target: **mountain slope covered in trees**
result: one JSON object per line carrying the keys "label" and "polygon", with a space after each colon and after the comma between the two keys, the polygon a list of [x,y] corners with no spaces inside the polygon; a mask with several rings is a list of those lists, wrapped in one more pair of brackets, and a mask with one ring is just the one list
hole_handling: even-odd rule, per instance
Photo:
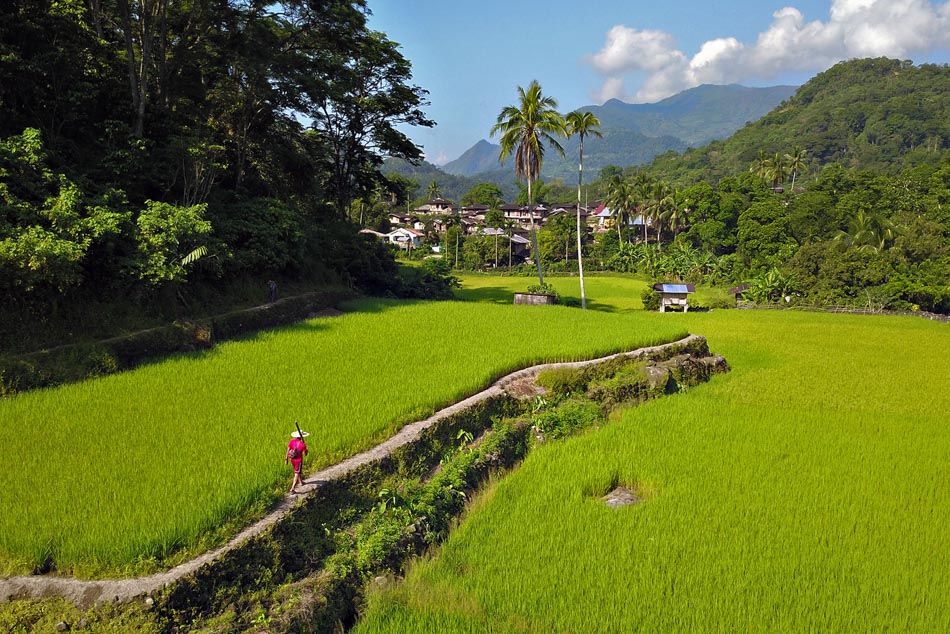
{"label": "mountain slope covered in trees", "polygon": [[813,169],[834,161],[848,168],[864,169],[893,174],[906,167],[939,161],[950,140],[950,66],[928,64],[914,66],[911,62],[879,58],[843,62],[816,76],[800,88],[793,97],[761,119],[746,126],[727,139],[679,154],[672,152],[659,157],[647,170],[678,182],[713,181],[746,169],[763,153],[768,155],[790,151],[794,145],[804,150]]}

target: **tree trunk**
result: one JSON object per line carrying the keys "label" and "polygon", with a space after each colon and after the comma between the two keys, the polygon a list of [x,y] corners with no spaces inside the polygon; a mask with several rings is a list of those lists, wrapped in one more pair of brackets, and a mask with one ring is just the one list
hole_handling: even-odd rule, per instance
{"label": "tree trunk", "polygon": [[534,214],[532,208],[532,183],[531,178],[529,175],[527,179],[528,195],[528,210],[531,223],[532,245],[534,252],[539,278],[539,284],[543,286],[544,282],[540,253],[538,247],[537,232],[534,220]]}
{"label": "tree trunk", "polygon": [[582,309],[586,309],[586,300],[582,256],[581,221],[581,199],[583,167],[583,132],[580,136],[579,155],[579,169],[578,190],[576,214],[577,242],[577,255],[581,297]]}
{"label": "tree trunk", "polygon": [[120,0],[118,4],[121,16],[123,35],[126,49],[127,63],[127,69],[132,101],[133,110],[138,113],[139,107],[139,92],[137,76],[135,68],[136,65],[132,31],[130,9],[128,0]]}

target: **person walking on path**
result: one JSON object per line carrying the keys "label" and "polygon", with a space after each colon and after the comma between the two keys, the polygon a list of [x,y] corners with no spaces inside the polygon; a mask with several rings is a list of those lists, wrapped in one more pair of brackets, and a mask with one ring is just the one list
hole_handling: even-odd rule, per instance
{"label": "person walking on path", "polygon": [[302,486],[302,469],[303,459],[307,452],[307,447],[304,438],[309,436],[309,432],[297,431],[291,433],[291,439],[289,443],[285,457],[285,464],[289,462],[293,466],[294,478],[290,489],[290,493],[296,493],[296,489],[298,485]]}

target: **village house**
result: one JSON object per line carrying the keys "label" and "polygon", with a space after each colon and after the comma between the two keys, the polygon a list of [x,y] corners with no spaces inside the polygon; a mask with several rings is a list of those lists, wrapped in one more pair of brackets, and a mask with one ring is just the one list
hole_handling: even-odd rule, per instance
{"label": "village house", "polygon": [[389,222],[394,225],[407,225],[411,223],[413,216],[406,214],[395,212],[389,213]]}
{"label": "village house", "polygon": [[359,234],[368,235],[376,238],[386,243],[386,234],[369,229],[363,229],[359,231]]}
{"label": "village house", "polygon": [[420,247],[424,238],[424,233],[418,230],[402,227],[398,227],[384,236],[388,242],[396,245],[402,249],[412,249]]}
{"label": "village house", "polygon": [[499,258],[507,263],[507,256],[508,244],[509,238],[511,243],[512,257],[513,262],[520,263],[526,260],[529,257],[531,240],[517,233],[513,233],[510,237],[502,228],[483,228],[479,235],[492,236],[497,236],[499,244],[503,245],[505,253],[504,258]]}
{"label": "village house", "polygon": [[[616,230],[616,226],[615,211],[601,204],[594,211],[591,217],[595,222],[593,230],[597,233],[604,233],[610,230]],[[652,225],[651,219],[645,218],[642,214],[632,215],[628,216],[628,225],[630,229],[634,230],[635,237],[642,238],[644,234],[644,227],[648,230]]]}
{"label": "village house", "polygon": [[414,209],[418,213],[437,214],[444,215],[454,213],[455,208],[453,201],[441,198],[436,198],[431,200],[426,204]]}
{"label": "village house", "polygon": [[461,207],[461,213],[464,217],[468,217],[484,223],[486,215],[490,208],[486,205],[469,205]]}
{"label": "village house", "polygon": [[530,208],[527,206],[512,204],[505,204],[499,208],[504,214],[506,219],[514,221],[524,228],[530,228],[533,218],[535,225],[542,225],[549,214],[549,209],[542,205],[534,205]]}

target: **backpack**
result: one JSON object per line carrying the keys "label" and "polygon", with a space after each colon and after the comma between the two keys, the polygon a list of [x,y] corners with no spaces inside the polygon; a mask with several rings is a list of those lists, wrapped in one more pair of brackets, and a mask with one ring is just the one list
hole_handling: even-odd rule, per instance
{"label": "backpack", "polygon": [[300,454],[299,449],[295,446],[288,448],[287,457],[292,460],[299,458]]}

